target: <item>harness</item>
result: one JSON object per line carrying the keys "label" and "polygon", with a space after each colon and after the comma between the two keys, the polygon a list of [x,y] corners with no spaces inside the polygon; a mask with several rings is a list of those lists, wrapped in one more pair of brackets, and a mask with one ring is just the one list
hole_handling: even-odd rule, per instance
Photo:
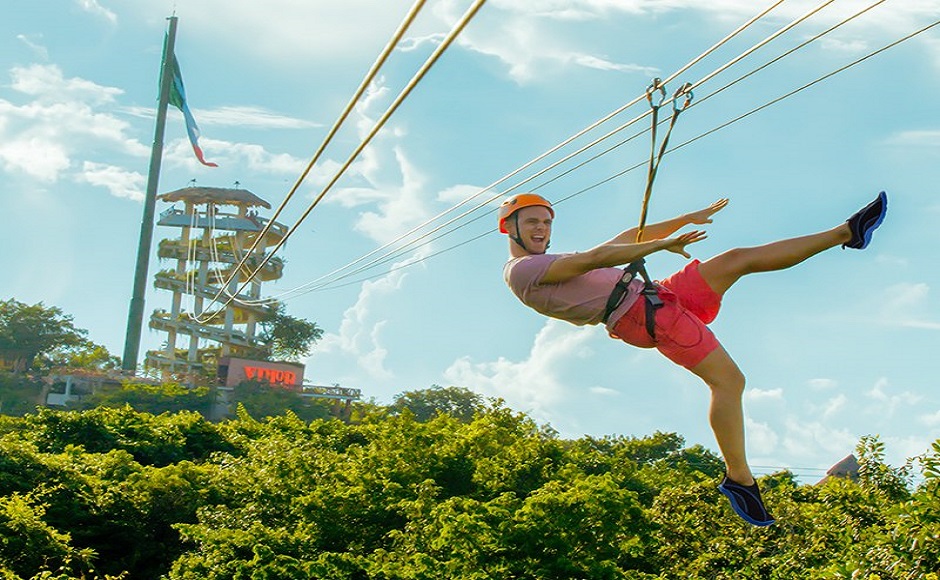
{"label": "harness", "polygon": [[607,323],[611,315],[623,301],[627,293],[630,282],[639,274],[644,283],[640,294],[645,303],[645,326],[650,337],[655,339],[655,312],[664,305],[659,297],[656,284],[650,280],[645,268],[645,259],[641,259],[627,265],[624,269],[623,274],[608,297],[603,318],[603,324]]}
{"label": "harness", "polygon": [[[672,97],[673,111],[668,128],[657,153],[657,133],[659,108],[666,102],[665,84],[657,77],[647,89],[646,96],[652,110],[652,125],[651,129],[652,147],[648,171],[648,176],[636,241],[641,242],[644,233],[647,213],[653,185],[661,160],[665,153],[672,130],[680,113],[690,105],[693,96],[689,82],[679,88]],[[655,340],[655,312],[664,305],[658,294],[657,285],[650,279],[645,268],[645,259],[640,259],[627,265],[622,276],[613,289],[607,300],[603,321],[605,325],[613,312],[621,304],[628,290],[629,283],[638,275],[643,279],[643,287],[640,294],[645,303],[645,326],[650,337]],[[653,96],[656,91],[661,95],[658,103],[654,103]],[[684,98],[682,105],[678,103]]]}

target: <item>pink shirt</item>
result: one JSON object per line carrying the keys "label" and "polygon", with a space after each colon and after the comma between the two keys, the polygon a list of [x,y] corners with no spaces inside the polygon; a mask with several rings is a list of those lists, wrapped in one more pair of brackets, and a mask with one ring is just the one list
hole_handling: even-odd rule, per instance
{"label": "pink shirt", "polygon": [[[616,283],[623,276],[623,270],[618,268],[598,268],[561,283],[540,284],[550,265],[563,254],[539,254],[510,259],[504,267],[504,279],[515,295],[526,305],[544,315],[566,321],[576,325],[594,325],[602,322],[607,300]],[[629,291],[620,305],[612,314],[606,328],[611,329],[616,322],[635,302],[643,285],[641,280],[635,278],[629,285]]]}

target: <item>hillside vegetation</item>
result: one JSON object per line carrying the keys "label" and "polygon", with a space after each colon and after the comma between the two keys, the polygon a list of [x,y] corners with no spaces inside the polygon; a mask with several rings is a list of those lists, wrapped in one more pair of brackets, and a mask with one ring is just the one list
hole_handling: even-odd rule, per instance
{"label": "hillside vegetation", "polygon": [[[242,406],[234,419],[212,424],[190,410],[154,415],[125,407],[69,411],[39,410],[21,417],[0,417],[0,571],[4,578],[343,579],[792,579],[797,578],[938,579],[940,556],[940,443],[913,465],[896,468],[884,464],[879,440],[864,438],[856,451],[862,467],[860,481],[831,480],[821,485],[800,485],[786,471],[761,480],[767,501],[779,523],[766,529],[751,528],[734,515],[715,489],[722,472],[721,460],[699,446],[688,447],[676,434],[657,433],[641,438],[583,438],[569,441],[494,400],[448,414],[409,407],[407,396],[391,407],[359,404],[350,424],[333,419],[304,420],[291,412],[257,421]],[[910,477],[916,468],[922,482],[913,488]]]}

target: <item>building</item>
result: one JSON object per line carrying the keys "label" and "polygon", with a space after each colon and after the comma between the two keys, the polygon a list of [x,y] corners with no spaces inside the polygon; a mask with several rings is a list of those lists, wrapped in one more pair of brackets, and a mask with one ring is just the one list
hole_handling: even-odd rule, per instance
{"label": "building", "polygon": [[284,225],[259,216],[257,208],[271,209],[269,203],[245,189],[192,186],[160,195],[158,199],[174,204],[160,214],[157,225],[179,229],[180,237],[166,238],[159,243],[158,253],[159,259],[171,261],[171,266],[156,273],[154,285],[173,294],[170,308],[155,310],[148,323],[151,329],[166,333],[167,337],[163,349],[147,352],[145,365],[166,374],[189,376],[213,372],[206,364],[221,357],[246,354],[263,345],[257,336],[259,320],[277,308],[277,302],[262,300],[262,284],[282,277],[283,260],[270,256],[268,250],[279,243],[288,230]]}
{"label": "building", "polygon": [[297,392],[299,396],[332,399],[341,414],[348,415],[350,404],[361,397],[359,389],[330,386],[311,386],[304,381],[304,366],[299,364],[255,360],[264,344],[258,335],[260,321],[277,310],[278,302],[262,298],[262,284],[279,279],[283,272],[283,261],[270,253],[284,238],[288,230],[286,226],[260,216],[258,208],[270,209],[270,204],[237,184],[235,188],[189,187],[159,195],[157,199],[173,204],[160,214],[157,225],[180,230],[179,236],[159,241],[158,256],[162,261],[170,261],[170,267],[157,271],[154,282],[155,288],[171,292],[170,307],[154,310],[148,326],[167,335],[164,348],[146,353],[145,365],[166,377],[175,377],[191,384],[187,377],[218,378],[221,409],[226,409],[232,389],[242,381],[256,380]]}

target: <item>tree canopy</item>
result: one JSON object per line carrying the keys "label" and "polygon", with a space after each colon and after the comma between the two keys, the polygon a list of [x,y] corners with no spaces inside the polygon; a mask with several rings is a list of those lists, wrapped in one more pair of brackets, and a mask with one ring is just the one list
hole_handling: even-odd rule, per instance
{"label": "tree canopy", "polygon": [[45,369],[58,366],[67,366],[85,368],[115,368],[121,362],[104,347],[87,340],[87,330],[75,327],[72,316],[65,314],[58,307],[47,307],[41,302],[31,306],[13,299],[0,301],[0,355],[12,365],[14,373],[34,369]]}
{"label": "tree canopy", "polygon": [[940,546],[940,440],[920,461],[921,481],[912,484],[912,465],[897,468],[885,464],[883,444],[875,438],[863,438],[856,451],[862,468],[859,480],[833,479],[818,485],[801,484],[786,470],[763,479],[762,484],[779,523],[769,528],[751,528],[735,516],[715,489],[723,471],[720,459],[700,446],[687,446],[677,433],[656,433],[647,437],[565,438],[492,400],[464,420],[440,411],[420,421],[411,411],[394,412],[378,405],[362,405],[353,424],[325,418],[306,421],[289,412],[259,420],[242,407],[234,419],[213,424],[194,412],[151,414],[125,407],[70,411],[43,410],[20,418],[0,417],[0,573],[5,578],[146,578],[193,579],[267,578],[360,579],[724,579],[861,578],[885,580],[937,579]]}
{"label": "tree canopy", "polygon": [[267,356],[274,359],[293,361],[299,360],[308,355],[311,348],[322,336],[324,331],[314,322],[288,315],[282,303],[276,310],[266,316],[260,321],[261,331],[259,338],[266,344]]}

